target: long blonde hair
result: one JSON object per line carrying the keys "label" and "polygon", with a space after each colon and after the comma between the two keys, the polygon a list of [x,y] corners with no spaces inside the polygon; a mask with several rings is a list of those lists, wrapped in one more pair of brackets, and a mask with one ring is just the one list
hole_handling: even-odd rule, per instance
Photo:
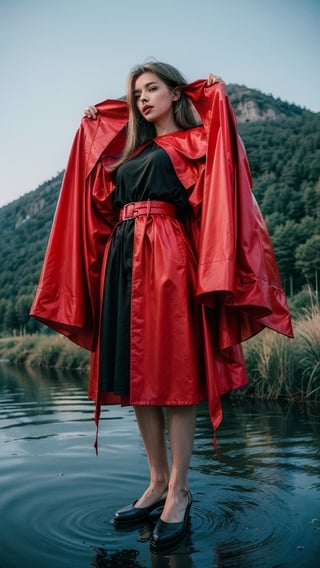
{"label": "long blonde hair", "polygon": [[[180,72],[176,68],[169,64],[160,62],[149,62],[133,68],[129,76],[127,86],[127,100],[129,111],[129,117],[126,143],[121,157],[115,166],[116,168],[121,164],[141,145],[149,141],[156,136],[156,132],[154,124],[146,121],[137,108],[136,99],[134,95],[135,84],[138,77],[146,72],[150,72],[154,74],[172,90],[188,83]],[[195,117],[187,97],[182,91],[179,99],[173,102],[173,109],[174,119],[178,127],[185,130],[195,127],[200,124]]]}

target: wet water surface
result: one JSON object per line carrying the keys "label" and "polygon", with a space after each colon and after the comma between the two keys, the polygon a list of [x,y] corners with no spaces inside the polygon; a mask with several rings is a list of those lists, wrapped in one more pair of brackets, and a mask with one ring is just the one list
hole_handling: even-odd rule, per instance
{"label": "wet water surface", "polygon": [[0,364],[0,568],[120,568],[150,567],[193,568],[230,567],[259,568],[298,567],[314,568],[320,565],[320,408],[314,406],[223,400],[224,421],[218,432],[219,454],[215,453],[212,443],[212,432],[205,405],[198,408],[196,437],[190,475],[190,482],[194,500],[189,534],[179,546],[163,555],[152,555],[148,547],[154,520],[129,530],[116,530],[111,523],[114,510],[131,502],[143,492],[148,482],[147,465],[132,409],[115,406],[103,409],[99,440],[99,457],[94,452],[93,404],[86,399],[87,378],[70,374],[44,373],[15,368]]}

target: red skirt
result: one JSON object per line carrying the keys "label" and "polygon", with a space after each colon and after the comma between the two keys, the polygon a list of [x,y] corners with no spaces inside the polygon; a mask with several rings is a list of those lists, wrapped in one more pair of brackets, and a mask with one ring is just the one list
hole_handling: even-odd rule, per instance
{"label": "red skirt", "polygon": [[175,205],[157,200],[125,205],[120,214],[120,218],[107,247],[105,261],[105,281],[103,286],[100,334],[97,350],[93,353],[89,385],[89,396],[99,403],[116,403],[136,405],[193,405],[206,398],[203,358],[201,306],[195,301],[196,260],[182,222],[177,218]]}

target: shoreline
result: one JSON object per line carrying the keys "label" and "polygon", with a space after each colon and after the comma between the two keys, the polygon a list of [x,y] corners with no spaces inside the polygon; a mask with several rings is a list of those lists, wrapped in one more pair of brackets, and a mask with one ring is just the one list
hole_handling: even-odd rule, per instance
{"label": "shoreline", "polygon": [[[249,380],[249,385],[234,392],[239,396],[273,400],[281,399],[320,402],[320,307],[315,304],[293,323],[295,339],[288,338],[267,329],[242,344],[243,348]],[[90,352],[74,344],[64,337],[56,333],[50,334],[38,334],[0,338],[0,363],[23,366],[34,368],[51,368],[84,372],[88,372],[90,365]]]}

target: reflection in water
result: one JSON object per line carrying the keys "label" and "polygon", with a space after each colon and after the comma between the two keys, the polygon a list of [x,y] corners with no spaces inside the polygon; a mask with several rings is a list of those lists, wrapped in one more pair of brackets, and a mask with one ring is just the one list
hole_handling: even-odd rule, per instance
{"label": "reflection in water", "polygon": [[119,552],[114,552],[109,554],[104,550],[100,550],[93,560],[92,564],[92,568],[117,568],[121,566],[129,568],[142,568],[142,565],[137,561],[138,551],[134,550],[123,550]]}
{"label": "reflection in water", "polygon": [[[102,549],[97,553],[92,562],[91,568],[117,568],[121,567],[126,568],[143,568],[147,564],[142,564],[137,560],[138,554],[137,550],[122,550],[118,552],[113,552],[109,553],[105,550]],[[153,568],[192,568],[194,565],[190,557],[187,553],[176,551],[177,552],[160,555],[150,554],[150,563],[147,565]]]}
{"label": "reflection in water", "polygon": [[190,479],[194,501],[191,511],[191,527],[185,541],[173,550],[157,555],[150,553],[149,544],[155,520],[129,530],[116,530],[111,521],[114,510],[131,502],[141,494],[147,482],[147,465],[132,409],[115,406],[104,408],[101,425],[100,456],[96,457],[93,448],[94,437],[93,404],[86,399],[87,376],[51,371],[47,373],[10,367],[3,364],[0,368],[0,476],[1,482],[0,507],[2,523],[0,534],[0,568],[71,568],[141,567],[162,568],[228,568],[317,567],[320,550],[320,505],[319,406],[284,404],[224,399],[224,421],[218,432],[219,454],[215,453],[212,443],[212,432],[205,404],[198,408],[196,437]]}

